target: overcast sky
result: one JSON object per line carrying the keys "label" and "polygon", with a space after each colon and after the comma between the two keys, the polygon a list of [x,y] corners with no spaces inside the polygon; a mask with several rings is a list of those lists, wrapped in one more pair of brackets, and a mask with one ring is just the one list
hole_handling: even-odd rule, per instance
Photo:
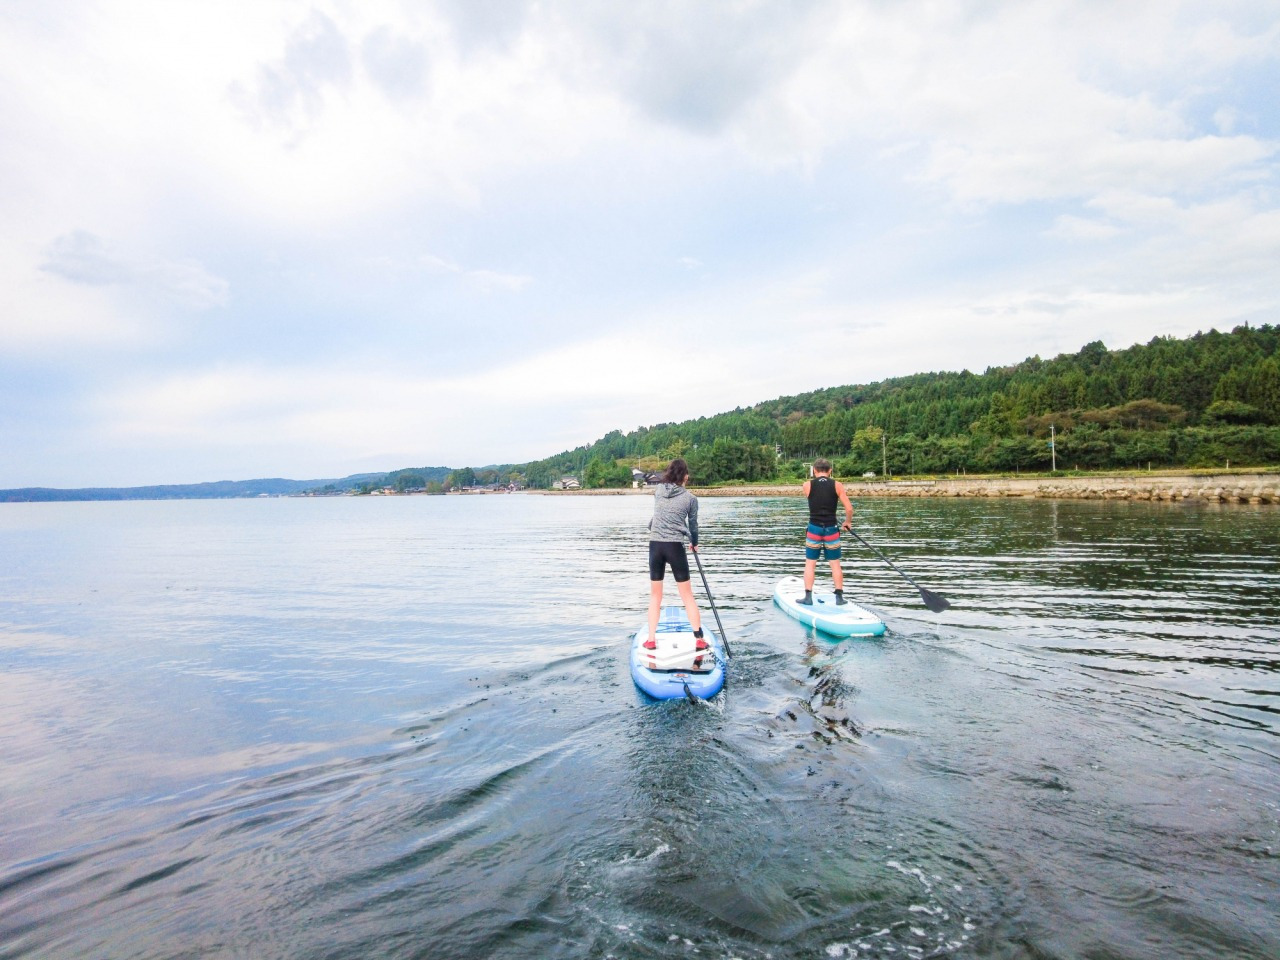
{"label": "overcast sky", "polygon": [[0,7],[0,487],[123,485],[281,476],[305,480],[414,465],[474,466],[544,457],[622,429],[720,412],[786,394],[931,370],[975,369],[1072,351],[1097,338],[1113,347],[1280,317],[1280,2],[749,2],[369,2],[171,2],[7,0]]}

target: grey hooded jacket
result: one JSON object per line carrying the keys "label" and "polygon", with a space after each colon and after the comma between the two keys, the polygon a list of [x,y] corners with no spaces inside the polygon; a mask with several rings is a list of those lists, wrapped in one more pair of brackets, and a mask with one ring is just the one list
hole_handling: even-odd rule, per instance
{"label": "grey hooded jacket", "polygon": [[655,503],[654,514],[649,524],[651,541],[684,542],[687,536],[691,545],[698,545],[698,500],[681,485],[663,482],[655,490]]}

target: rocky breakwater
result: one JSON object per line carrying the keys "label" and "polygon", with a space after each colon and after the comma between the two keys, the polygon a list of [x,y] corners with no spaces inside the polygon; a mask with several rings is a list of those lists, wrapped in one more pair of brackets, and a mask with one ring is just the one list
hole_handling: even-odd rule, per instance
{"label": "rocky breakwater", "polygon": [[851,496],[984,497],[1151,501],[1250,504],[1280,504],[1280,476],[1267,474],[1224,474],[1220,475],[1180,475],[1158,476],[968,478],[892,481],[856,481],[847,483]]}

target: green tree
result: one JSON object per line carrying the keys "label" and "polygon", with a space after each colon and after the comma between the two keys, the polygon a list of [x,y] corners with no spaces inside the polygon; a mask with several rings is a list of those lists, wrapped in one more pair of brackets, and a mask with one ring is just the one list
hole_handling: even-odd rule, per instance
{"label": "green tree", "polygon": [[1151,465],[1164,465],[1169,461],[1173,447],[1171,435],[1168,431],[1153,432],[1141,431],[1129,431],[1115,440],[1111,460],[1112,465],[1120,467],[1142,468]]}
{"label": "green tree", "polygon": [[910,432],[893,437],[888,443],[888,464],[890,472],[894,474],[914,474],[919,469],[923,469],[925,460],[924,446],[919,438]]}
{"label": "green tree", "polygon": [[880,427],[872,425],[857,430],[849,443],[853,470],[860,475],[866,472],[881,472],[882,462],[884,432]]}
{"label": "green tree", "polygon": [[937,468],[940,472],[951,472],[956,473],[967,472],[975,466],[972,451],[972,441],[970,437],[961,435],[939,438],[937,442],[938,459],[941,465]]}
{"label": "green tree", "polygon": [[1247,397],[1250,404],[1259,410],[1265,422],[1280,425],[1280,357],[1273,356],[1255,364],[1250,370],[1247,386]]}
{"label": "green tree", "polygon": [[1084,424],[1069,433],[1060,434],[1057,439],[1057,458],[1060,465],[1090,469],[1097,469],[1107,465],[1111,452],[1111,444],[1104,438],[1102,430],[1095,424]]}
{"label": "green tree", "polygon": [[1216,400],[1206,409],[1204,418],[1206,423],[1232,424],[1250,424],[1259,422],[1265,419],[1262,412],[1250,404],[1235,400]]}
{"label": "green tree", "polygon": [[540,461],[529,464],[525,471],[525,484],[532,489],[549,489],[558,477],[557,473],[547,461]]}
{"label": "green tree", "polygon": [[678,458],[685,458],[690,445],[681,436],[675,436],[660,452],[661,457],[668,461]]}
{"label": "green tree", "polygon": [[427,483],[426,478],[420,473],[409,471],[398,471],[394,480],[394,486],[397,491],[401,493],[411,489],[421,489],[426,487]]}
{"label": "green tree", "polygon": [[445,484],[446,489],[459,490],[468,487],[476,485],[476,475],[473,468],[467,467],[452,471],[446,479]]}
{"label": "green tree", "polygon": [[605,486],[605,480],[606,470],[604,462],[599,457],[593,457],[587,464],[583,472],[581,481],[582,487],[590,489],[601,488]]}
{"label": "green tree", "polygon": [[613,488],[628,486],[631,482],[630,468],[621,462],[608,462],[598,457],[593,457],[585,467],[581,481],[582,487],[590,489]]}
{"label": "green tree", "polygon": [[993,437],[1007,437],[1013,435],[1015,428],[1016,415],[1014,407],[1003,392],[997,391],[991,395],[987,413],[972,425],[972,431],[977,434]]}

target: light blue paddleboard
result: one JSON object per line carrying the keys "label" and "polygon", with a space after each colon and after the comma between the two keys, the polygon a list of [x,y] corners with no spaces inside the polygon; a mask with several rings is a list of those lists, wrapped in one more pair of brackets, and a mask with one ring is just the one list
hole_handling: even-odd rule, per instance
{"label": "light blue paddleboard", "polygon": [[650,696],[659,699],[672,699],[691,695],[704,699],[714,696],[724,686],[726,658],[722,640],[703,624],[704,636],[711,649],[703,653],[700,667],[694,667],[695,640],[684,606],[663,606],[656,632],[657,651],[648,651],[642,646],[648,636],[647,614],[632,640],[630,659],[631,674],[637,687]]}
{"label": "light blue paddleboard", "polygon": [[813,605],[805,605],[797,601],[804,596],[803,578],[792,576],[783,578],[775,589],[774,600],[777,605],[792,617],[829,635],[840,638],[858,636],[874,637],[885,634],[886,626],[876,614],[850,601],[837,606],[834,592],[815,590],[812,597]]}

